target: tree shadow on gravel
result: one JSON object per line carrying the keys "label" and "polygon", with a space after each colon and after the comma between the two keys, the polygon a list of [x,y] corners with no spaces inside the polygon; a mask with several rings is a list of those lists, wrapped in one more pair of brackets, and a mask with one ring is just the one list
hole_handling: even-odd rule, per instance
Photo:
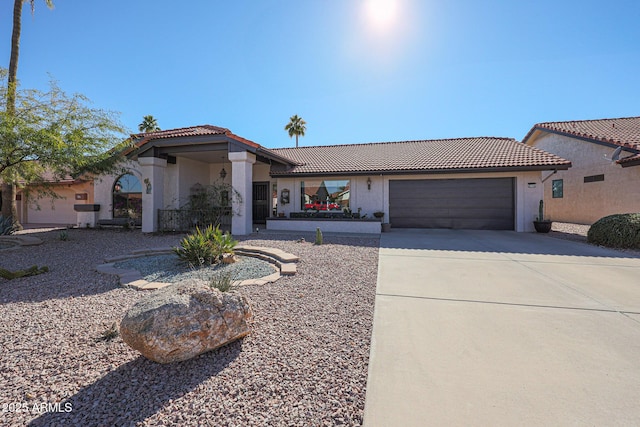
{"label": "tree shadow on gravel", "polygon": [[92,296],[107,293],[122,288],[118,282],[117,276],[92,272],[81,280],[76,279],[73,272],[59,270],[62,270],[54,266],[49,272],[38,275],[10,280],[0,278],[0,305],[19,302],[32,303],[38,303],[50,300]]}
{"label": "tree shadow on gravel", "polygon": [[58,425],[109,426],[131,426],[141,422],[158,412],[170,401],[180,398],[211,377],[217,375],[234,360],[238,357],[242,349],[242,339],[187,361],[164,365],[153,362],[141,356],[109,373],[94,383],[81,389],[78,393],[61,402],[59,406],[63,410],[71,404],[72,408],[71,412],[52,412],[46,413],[31,421],[28,426],[39,427]]}

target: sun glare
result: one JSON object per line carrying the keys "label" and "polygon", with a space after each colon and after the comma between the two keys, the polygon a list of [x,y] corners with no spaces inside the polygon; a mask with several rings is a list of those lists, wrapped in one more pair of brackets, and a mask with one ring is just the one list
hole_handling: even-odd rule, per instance
{"label": "sun glare", "polygon": [[390,28],[393,24],[395,22],[398,10],[397,0],[366,0],[366,4],[365,4],[368,21],[373,28],[380,31],[384,31]]}

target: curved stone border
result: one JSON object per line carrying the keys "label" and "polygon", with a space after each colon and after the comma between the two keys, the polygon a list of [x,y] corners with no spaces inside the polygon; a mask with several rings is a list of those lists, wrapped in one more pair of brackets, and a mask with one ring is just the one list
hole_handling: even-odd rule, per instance
{"label": "curved stone border", "polygon": [[0,236],[0,243],[8,242],[13,245],[12,247],[0,249],[0,251],[11,250],[17,249],[22,246],[30,246],[39,245],[43,243],[41,239],[36,237],[24,235],[9,235],[7,236]]}
{"label": "curved stone border", "polygon": [[[292,275],[296,274],[296,262],[299,261],[299,257],[274,248],[269,248],[250,246],[236,246],[235,251],[236,255],[241,255],[255,257],[271,263],[277,271],[270,275],[256,279],[250,279],[234,282],[235,286],[258,285],[274,282],[279,279],[282,275]],[[144,279],[139,271],[131,269],[127,270],[114,267],[116,262],[122,261],[134,258],[172,253],[172,249],[168,248],[154,248],[133,251],[130,255],[119,256],[105,259],[105,263],[97,266],[96,270],[101,273],[110,274],[114,274],[119,276],[121,286],[126,287],[130,287],[139,290],[154,290],[168,286],[171,283],[161,282],[150,282]]]}

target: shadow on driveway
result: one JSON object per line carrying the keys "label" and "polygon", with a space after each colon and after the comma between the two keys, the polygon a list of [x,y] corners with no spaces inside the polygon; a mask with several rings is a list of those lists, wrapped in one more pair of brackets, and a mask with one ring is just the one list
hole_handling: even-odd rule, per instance
{"label": "shadow on driveway", "polygon": [[592,245],[586,243],[553,238],[547,235],[534,233],[519,233],[511,231],[457,230],[440,229],[397,229],[384,234],[380,242],[380,248],[391,249],[422,250],[464,252],[546,255],[589,257],[624,258],[634,259],[639,258],[636,254],[621,251]]}

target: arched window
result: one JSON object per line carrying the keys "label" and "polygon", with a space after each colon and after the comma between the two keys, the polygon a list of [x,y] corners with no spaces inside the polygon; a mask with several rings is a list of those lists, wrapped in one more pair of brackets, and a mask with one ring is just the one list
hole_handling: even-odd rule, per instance
{"label": "arched window", "polygon": [[142,189],[141,184],[138,178],[132,174],[123,174],[115,182],[113,188],[113,218],[130,218],[140,221],[142,217]]}

